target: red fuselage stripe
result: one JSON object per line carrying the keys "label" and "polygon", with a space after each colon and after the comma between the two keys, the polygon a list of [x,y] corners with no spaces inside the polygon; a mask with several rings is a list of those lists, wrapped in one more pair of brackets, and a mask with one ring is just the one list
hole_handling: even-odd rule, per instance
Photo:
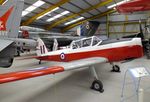
{"label": "red fuselage stripe", "polygon": [[133,46],[129,46],[114,48],[105,49],[101,50],[91,51],[82,52],[74,53],[65,54],[65,52],[63,52],[65,57],[65,59],[61,59],[61,55],[60,57],[61,54],[57,55],[45,56],[38,57],[37,59],[41,60],[52,61],[57,61],[66,62],[76,60],[85,59],[83,58],[98,57],[102,57],[107,58],[110,62],[124,60],[124,59],[135,58],[142,57],[143,55],[143,47],[139,45],[135,45]]}

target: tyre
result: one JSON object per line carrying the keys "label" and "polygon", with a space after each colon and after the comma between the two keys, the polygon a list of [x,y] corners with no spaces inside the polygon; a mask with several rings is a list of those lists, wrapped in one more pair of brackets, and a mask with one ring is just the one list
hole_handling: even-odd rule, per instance
{"label": "tyre", "polygon": [[103,85],[101,81],[97,80],[96,80],[94,81],[93,82],[91,88],[92,89],[93,89],[102,93],[103,91],[104,93]]}
{"label": "tyre", "polygon": [[113,72],[120,72],[120,67],[118,65],[114,65],[112,69]]}

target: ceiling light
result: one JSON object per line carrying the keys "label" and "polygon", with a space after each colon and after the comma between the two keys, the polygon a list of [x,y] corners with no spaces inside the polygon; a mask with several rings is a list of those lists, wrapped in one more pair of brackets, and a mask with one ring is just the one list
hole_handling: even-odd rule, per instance
{"label": "ceiling light", "polygon": [[64,24],[64,25],[68,25],[78,21],[84,19],[84,17],[79,17],[81,18],[78,18]]}
{"label": "ceiling light", "polygon": [[52,10],[38,17],[37,20],[40,19],[45,16],[48,15],[53,12],[59,9],[59,7],[57,7]]}
{"label": "ceiling light", "polygon": [[22,17],[26,15],[31,12],[37,8],[41,6],[46,2],[39,0],[32,5],[25,9],[22,13]]}
{"label": "ceiling light", "polygon": [[25,11],[25,9],[22,13],[22,17],[28,14],[29,12],[30,11]]}
{"label": "ceiling light", "polygon": [[33,4],[33,6],[38,7],[42,6],[45,2],[41,0],[39,0]]}
{"label": "ceiling light", "polygon": [[122,1],[117,3],[109,6],[107,8],[109,9],[115,7],[124,3],[128,1],[131,1],[129,0],[124,0]]}
{"label": "ceiling light", "polygon": [[52,21],[65,15],[71,12],[68,11],[65,11],[61,13],[47,20],[47,22],[51,22]]}

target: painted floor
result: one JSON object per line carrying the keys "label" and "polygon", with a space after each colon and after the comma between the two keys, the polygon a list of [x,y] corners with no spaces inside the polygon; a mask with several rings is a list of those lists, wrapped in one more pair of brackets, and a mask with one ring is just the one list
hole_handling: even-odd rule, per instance
{"label": "painted floor", "polygon": [[[137,59],[129,62],[123,63],[119,63],[119,64],[121,68],[121,73],[114,73],[110,72],[111,68],[111,65],[107,63],[108,64],[102,64],[96,65],[96,69],[100,80],[103,82],[104,88],[104,93],[100,93],[90,89],[91,84],[93,80],[93,78],[88,68],[85,68],[77,70],[64,72],[58,74],[52,75],[43,76],[41,77],[24,80],[0,85],[0,102],[120,102],[121,92],[122,85],[125,72],[128,68],[141,67],[145,67],[150,70],[150,61],[145,58],[140,58],[142,59]],[[34,59],[24,60],[19,60],[19,58],[15,58],[15,60],[13,66],[9,69],[0,69],[0,73],[3,73],[15,71],[26,69],[39,67],[44,66],[61,65],[64,63],[52,62],[44,62],[40,65],[38,65],[38,61]],[[130,96],[134,91],[134,90],[131,78],[128,73],[127,81],[128,79],[127,84],[125,88],[125,96]],[[147,77],[142,79],[141,83],[141,87],[146,88],[150,86],[150,77]],[[150,90],[147,89],[144,93],[144,102],[150,102]],[[125,101],[126,102],[136,102],[136,97],[134,97],[129,100]]]}

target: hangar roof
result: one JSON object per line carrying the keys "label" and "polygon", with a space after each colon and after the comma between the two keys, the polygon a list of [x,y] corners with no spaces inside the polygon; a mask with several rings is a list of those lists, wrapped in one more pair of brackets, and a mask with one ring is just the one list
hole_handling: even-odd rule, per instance
{"label": "hangar roof", "polygon": [[[60,28],[64,31],[66,31],[88,20],[90,20],[98,18],[105,16],[110,13],[115,12],[115,10],[111,8],[108,8],[108,6],[115,4],[118,2],[122,1],[124,0],[24,0],[25,4],[24,6],[24,10],[22,16],[22,24],[23,26],[32,25],[36,25],[41,26],[46,29],[49,30],[53,29],[54,28]],[[6,0],[2,0],[0,1],[4,1]],[[126,0],[124,1],[128,1],[130,0]]]}

